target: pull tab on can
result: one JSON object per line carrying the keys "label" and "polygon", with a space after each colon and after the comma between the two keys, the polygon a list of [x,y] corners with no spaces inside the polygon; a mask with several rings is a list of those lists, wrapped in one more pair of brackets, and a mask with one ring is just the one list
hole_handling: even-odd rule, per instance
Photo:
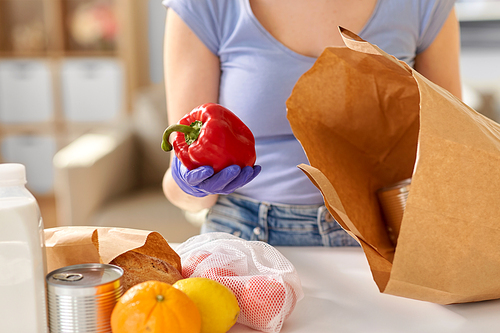
{"label": "pull tab on can", "polygon": [[53,275],[53,279],[63,281],[67,281],[71,282],[78,281],[82,279],[83,279],[83,275],[79,273],[58,273]]}

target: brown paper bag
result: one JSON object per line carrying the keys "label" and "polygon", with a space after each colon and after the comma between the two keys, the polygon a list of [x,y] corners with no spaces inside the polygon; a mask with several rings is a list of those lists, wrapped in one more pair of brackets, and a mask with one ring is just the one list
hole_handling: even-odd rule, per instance
{"label": "brown paper bag", "polygon": [[177,270],[181,271],[181,263],[180,258],[177,253],[173,250],[163,236],[157,232],[134,229],[121,228],[75,226],[73,227],[63,227],[44,229],[47,260],[47,271],[50,272],[58,268],[72,265],[88,263],[103,263],[107,264],[119,255],[128,251],[134,251],[160,259],[170,263],[174,262]]}
{"label": "brown paper bag", "polygon": [[[410,67],[346,30],[341,28],[341,32],[347,47],[326,49],[311,69],[299,79],[287,103],[288,117],[294,133],[306,152],[310,165],[299,166],[322,192],[328,209],[346,231],[360,242],[368,260],[373,277],[381,292],[389,294],[444,304],[476,301],[500,298],[500,158],[500,125],[474,111],[447,91],[431,82]],[[396,248],[389,239],[376,196],[376,190],[411,177],[412,182]]]}

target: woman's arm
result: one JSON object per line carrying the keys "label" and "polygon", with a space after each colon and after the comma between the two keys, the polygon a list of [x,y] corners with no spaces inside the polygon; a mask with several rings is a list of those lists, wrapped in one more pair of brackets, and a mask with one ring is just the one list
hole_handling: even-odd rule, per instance
{"label": "woman's arm", "polygon": [[415,61],[415,70],[433,82],[446,89],[458,98],[462,98],[462,89],[460,77],[460,65],[459,61],[460,51],[460,41],[459,24],[454,9],[453,9],[436,37],[430,46],[423,52],[417,55]]}
{"label": "woman's arm", "polygon": [[[187,113],[197,106],[210,102],[217,103],[218,99],[220,75],[220,63],[218,57],[207,48],[172,9],[168,9],[165,32],[164,57],[164,66],[168,116],[169,124],[174,124]],[[187,194],[179,188],[173,179],[169,168],[165,174],[163,181],[163,191],[170,202],[182,209],[189,211],[198,211],[202,209],[211,207],[217,199],[216,194],[198,198]]]}

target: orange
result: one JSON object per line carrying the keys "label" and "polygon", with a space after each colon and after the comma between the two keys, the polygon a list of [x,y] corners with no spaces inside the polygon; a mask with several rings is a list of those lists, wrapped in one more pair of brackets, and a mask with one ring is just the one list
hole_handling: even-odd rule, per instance
{"label": "orange", "polygon": [[200,333],[201,325],[201,318],[200,313],[195,303],[183,292],[166,283],[155,281],[148,281],[136,285],[128,290],[118,301],[113,310],[111,317],[111,325],[113,333],[139,333],[143,332],[152,333],[176,332],[177,333]]}

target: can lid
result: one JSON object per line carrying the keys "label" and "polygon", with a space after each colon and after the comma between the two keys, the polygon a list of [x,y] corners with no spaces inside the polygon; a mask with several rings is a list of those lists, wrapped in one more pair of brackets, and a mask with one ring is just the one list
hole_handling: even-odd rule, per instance
{"label": "can lid", "polygon": [[26,184],[26,169],[24,165],[19,163],[0,163],[0,186],[22,185]]}
{"label": "can lid", "polygon": [[81,287],[97,286],[106,284],[118,280],[123,274],[123,269],[115,265],[105,264],[99,264],[84,264],[68,266],[55,270],[49,273],[46,278],[48,284],[58,286],[82,288]]}

